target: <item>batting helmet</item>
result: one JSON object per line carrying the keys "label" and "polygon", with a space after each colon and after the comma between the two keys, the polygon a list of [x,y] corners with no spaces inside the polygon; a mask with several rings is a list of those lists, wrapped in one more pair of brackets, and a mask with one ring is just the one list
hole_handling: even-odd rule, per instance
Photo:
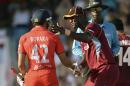
{"label": "batting helmet", "polygon": [[47,10],[43,9],[39,9],[41,10],[36,10],[33,14],[31,19],[32,23],[36,23],[43,24],[46,20],[48,18],[52,16],[50,14]]}

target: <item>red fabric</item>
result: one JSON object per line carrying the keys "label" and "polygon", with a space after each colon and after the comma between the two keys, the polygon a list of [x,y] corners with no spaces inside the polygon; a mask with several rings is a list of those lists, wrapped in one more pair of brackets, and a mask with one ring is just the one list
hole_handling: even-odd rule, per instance
{"label": "red fabric", "polygon": [[[64,52],[64,48],[60,40],[60,38],[53,33],[50,32],[46,29],[40,26],[36,26],[38,27],[34,27],[32,30],[21,37],[19,43],[18,53],[22,52],[23,53],[27,55],[29,61],[29,65],[28,72],[29,70],[29,75],[26,76],[30,76],[26,78],[28,79],[25,79],[27,85],[26,86],[59,86],[57,85],[53,85],[50,83],[55,82],[57,84],[56,72],[54,59],[54,54],[55,52],[59,54],[63,52]],[[30,75],[37,75],[37,77],[34,77]],[[40,83],[38,84],[40,85],[35,85],[36,83]],[[41,74],[44,77],[40,77]],[[30,82],[30,79],[33,80]],[[42,85],[43,84],[45,84],[46,82],[46,85]],[[41,82],[39,80],[43,80]],[[43,70],[48,70],[46,71]],[[37,71],[35,72],[32,71]],[[36,82],[31,82],[34,81]],[[39,69],[41,70],[38,70]],[[41,71],[43,72],[40,72]],[[33,73],[30,73],[31,72]],[[39,77],[41,78],[38,78]],[[50,82],[51,81],[53,82]],[[40,84],[41,83],[41,85]]]}
{"label": "red fabric", "polygon": [[56,78],[57,78],[56,75],[57,74],[53,74],[57,71],[53,70],[40,70],[38,71],[30,71],[26,74],[25,79],[25,85],[23,86],[59,86],[58,81]]}

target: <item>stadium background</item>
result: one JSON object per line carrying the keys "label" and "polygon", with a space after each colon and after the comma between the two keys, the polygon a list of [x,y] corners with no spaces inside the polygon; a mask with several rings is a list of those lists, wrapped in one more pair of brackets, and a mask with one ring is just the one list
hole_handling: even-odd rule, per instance
{"label": "stadium background", "polygon": [[[44,8],[48,9],[53,16],[53,18],[61,24],[65,26],[67,26],[67,24],[66,22],[62,20],[63,16],[66,12],[70,8],[75,5],[76,5],[80,6],[84,8],[88,5],[88,1],[90,0],[0,0],[0,86],[16,86],[15,74],[14,76],[10,71],[10,67],[12,66],[16,68],[17,68],[17,46],[19,37],[23,34],[31,29],[30,16],[31,18],[32,11],[40,8]],[[124,24],[125,34],[126,32],[129,36],[130,34],[130,9],[129,11],[130,5],[130,0],[102,0],[103,3],[111,7],[118,12],[118,15],[123,22]],[[75,78],[71,72],[61,65],[61,64],[57,57],[56,58],[56,62],[58,79],[59,79],[60,86],[82,86],[83,84],[83,78]],[[71,47],[73,39],[72,41],[71,39],[64,37],[66,36],[61,36],[61,39],[65,47],[66,53],[68,57],[68,58],[73,59],[74,57],[71,52]],[[107,11],[104,11],[104,17],[107,13]]]}

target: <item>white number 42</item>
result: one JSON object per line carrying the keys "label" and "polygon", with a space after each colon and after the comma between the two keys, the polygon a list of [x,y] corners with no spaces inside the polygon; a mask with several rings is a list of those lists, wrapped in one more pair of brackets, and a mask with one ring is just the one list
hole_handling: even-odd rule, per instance
{"label": "white number 42", "polygon": [[[47,45],[43,44],[42,43],[39,48],[38,46],[39,45],[35,44],[32,49],[32,54],[31,59],[36,60],[36,63],[49,63],[49,59],[46,58],[48,53],[48,49]],[[40,48],[43,48],[44,52],[43,50],[44,54],[45,55],[43,55],[41,60],[40,61],[40,56],[38,50]]]}

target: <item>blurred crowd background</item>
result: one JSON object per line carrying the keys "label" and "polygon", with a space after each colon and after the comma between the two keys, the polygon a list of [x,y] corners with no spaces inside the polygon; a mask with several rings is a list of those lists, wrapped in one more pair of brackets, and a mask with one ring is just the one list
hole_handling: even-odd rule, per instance
{"label": "blurred crowd background", "polygon": [[[19,37],[23,34],[27,32],[32,28],[30,19],[31,17],[32,12],[40,8],[48,9],[52,15],[55,21],[56,21],[65,26],[67,26],[67,24],[64,20],[63,22],[63,16],[69,9],[70,8],[75,5],[76,6],[80,6],[83,8],[87,7],[88,5],[89,0],[0,0],[0,86],[16,86],[16,82],[15,75],[10,72],[10,68],[14,66],[17,70],[17,49]],[[126,34],[130,35],[130,0],[102,0],[103,4],[107,5],[113,9],[114,10],[111,12],[115,12],[118,17],[123,21],[125,32]],[[57,69],[57,76],[59,80],[60,86],[83,86],[83,84],[84,78],[75,78],[70,70],[69,70],[62,65],[56,55],[56,60],[55,58]],[[61,36],[61,39],[65,47],[66,53],[68,58],[75,60],[75,56],[73,56],[71,52],[72,42],[73,40],[64,36]],[[106,15],[110,14],[109,13],[106,9],[103,13],[103,16],[107,21],[108,17]]]}

